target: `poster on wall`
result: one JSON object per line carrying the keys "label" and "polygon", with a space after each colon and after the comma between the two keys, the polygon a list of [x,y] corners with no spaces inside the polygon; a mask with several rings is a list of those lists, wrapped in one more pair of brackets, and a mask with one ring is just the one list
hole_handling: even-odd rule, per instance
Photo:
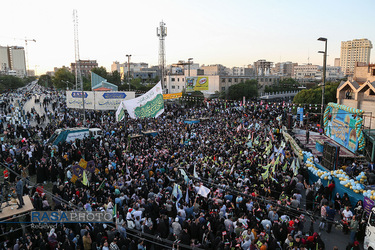
{"label": "poster on wall", "polygon": [[209,89],[209,78],[205,76],[201,76],[203,77],[187,77],[186,80],[186,90],[187,92],[200,91],[204,91]]}
{"label": "poster on wall", "polygon": [[348,149],[352,152],[355,152],[364,148],[364,140],[362,130],[362,119],[361,115],[363,111],[351,108],[343,105],[339,105],[334,103],[329,103],[324,115],[324,124],[325,134],[332,139],[338,143],[342,145]]}

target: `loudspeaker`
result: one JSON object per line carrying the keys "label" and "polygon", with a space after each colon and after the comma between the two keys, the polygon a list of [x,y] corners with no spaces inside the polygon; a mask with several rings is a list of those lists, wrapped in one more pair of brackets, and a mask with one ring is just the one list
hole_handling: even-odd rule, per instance
{"label": "loudspeaker", "polygon": [[323,152],[322,165],[326,168],[330,170],[335,170],[335,169],[338,164],[339,155],[340,147],[327,142],[324,143]]}

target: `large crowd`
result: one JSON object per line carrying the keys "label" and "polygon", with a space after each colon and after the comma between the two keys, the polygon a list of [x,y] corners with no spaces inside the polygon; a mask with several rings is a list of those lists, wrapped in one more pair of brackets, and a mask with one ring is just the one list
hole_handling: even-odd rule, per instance
{"label": "large crowd", "polygon": [[[114,224],[58,224],[51,228],[33,227],[29,224],[17,231],[14,224],[0,224],[1,249],[162,249],[166,248],[239,249],[325,249],[325,244],[319,235],[322,230],[331,231],[337,213],[345,213],[356,221],[354,216],[344,211],[356,211],[351,206],[349,197],[332,194],[332,185],[325,187],[319,182],[310,186],[307,171],[283,136],[283,123],[286,119],[288,106],[284,103],[264,105],[258,102],[249,102],[244,105],[237,103],[227,106],[220,102],[205,103],[191,107],[185,107],[175,104],[167,104],[164,113],[157,118],[116,122],[114,112],[86,111],[86,126],[101,129],[104,135],[98,138],[90,137],[70,143],[64,142],[54,146],[46,142],[57,128],[81,127],[80,111],[67,109],[60,92],[45,92],[48,98],[40,100],[44,112],[39,114],[35,109],[26,115],[32,125],[3,123],[0,127],[4,135],[0,157],[9,170],[9,183],[17,183],[17,176],[22,177],[23,193],[29,195],[36,210],[70,210],[115,212]],[[84,185],[80,179],[72,183],[72,169],[81,159],[94,162],[99,172],[88,175],[88,184]],[[364,238],[358,221],[344,230],[355,232],[349,243],[356,249],[359,243],[353,237]],[[5,97],[5,114],[11,111],[10,105],[13,97]],[[157,131],[157,136],[139,134],[147,130]],[[44,187],[52,182],[52,196]],[[31,100],[30,89],[23,103]],[[315,230],[313,223],[320,220],[319,229]],[[185,123],[189,120],[199,120],[199,123]],[[46,91],[38,86],[32,91]],[[39,119],[46,113],[45,121]],[[36,185],[32,180],[36,175]],[[25,91],[18,94],[26,96]]]}

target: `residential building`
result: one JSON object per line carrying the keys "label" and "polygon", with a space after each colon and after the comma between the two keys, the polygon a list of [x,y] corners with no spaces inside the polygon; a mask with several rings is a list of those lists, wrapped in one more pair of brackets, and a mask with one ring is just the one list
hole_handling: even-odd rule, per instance
{"label": "residential building", "polygon": [[[130,70],[130,74],[131,78],[136,78],[139,76],[145,76],[145,74],[143,74],[139,73],[139,72],[147,70],[152,71],[157,73],[157,71],[153,69],[148,69],[148,64],[143,62],[139,63],[130,62],[128,68],[128,63],[126,62],[122,64],[117,61],[116,61],[112,63],[111,68],[111,72],[118,71],[120,74],[122,79],[123,78],[128,76],[128,70]],[[138,74],[134,75],[136,71]]]}
{"label": "residential building", "polygon": [[330,66],[328,65],[326,69],[326,81],[334,81],[345,78],[344,77],[344,75],[342,71],[340,66]]}
{"label": "residential building", "polygon": [[322,67],[318,65],[307,64],[305,65],[298,65],[294,67],[294,79],[302,83],[307,82],[320,81],[322,78]]}
{"label": "residential building", "polygon": [[264,76],[271,75],[271,69],[273,65],[273,62],[270,62],[263,59],[256,61],[255,63],[254,61],[254,66],[255,74],[258,76]]}
{"label": "residential building", "polygon": [[356,62],[363,62],[369,64],[370,62],[370,53],[372,48],[372,44],[370,40],[366,39],[355,39],[351,41],[345,41],[341,42],[341,46],[340,65],[345,75],[349,75],[350,76],[354,74],[354,68],[356,64]]}
{"label": "residential building", "polygon": [[208,76],[209,75],[228,75],[228,69],[224,66],[220,64],[216,64],[214,65],[206,65],[208,66],[203,65],[199,68],[204,70],[204,75]]}
{"label": "residential building", "polygon": [[27,75],[26,69],[25,52],[24,47],[16,46],[11,46],[3,47],[5,46],[0,46],[0,72],[1,74],[10,75],[14,75],[19,77],[23,77]]}
{"label": "residential building", "polygon": [[340,58],[335,58],[334,61],[334,66],[341,66],[340,63]]}
{"label": "residential building", "polygon": [[251,64],[246,67],[235,67],[231,68],[231,71],[229,75],[236,76],[251,76],[255,75],[255,72]]}
{"label": "residential building", "polygon": [[274,66],[271,70],[272,75],[276,75],[289,78],[294,76],[294,67],[299,65],[297,64],[299,63],[285,62],[280,62],[275,64],[275,68]]}
{"label": "residential building", "polygon": [[361,84],[367,81],[374,82],[375,82],[375,64],[356,63],[353,79],[355,81],[360,84]]}
{"label": "residential building", "polygon": [[[96,60],[80,60],[79,62],[81,74],[82,76],[89,77],[93,68],[97,68],[98,66],[98,64]],[[76,63],[74,62],[75,63],[71,63],[71,71],[74,75],[76,72]]]}

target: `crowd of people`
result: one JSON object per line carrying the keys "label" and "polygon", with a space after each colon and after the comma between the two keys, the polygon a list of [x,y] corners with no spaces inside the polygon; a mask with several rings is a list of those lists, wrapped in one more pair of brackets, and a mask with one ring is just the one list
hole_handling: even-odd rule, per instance
{"label": "crowd of people", "polygon": [[[43,125],[39,122],[34,126],[18,124],[4,124],[4,130],[9,137],[2,141],[1,159],[9,171],[9,183],[16,183],[18,177],[22,178],[23,188],[22,192],[29,195],[36,211],[47,210],[107,211],[115,216],[113,224],[56,224],[52,229],[27,227],[15,232],[15,225],[1,224],[0,231],[3,242],[0,249],[162,249],[166,248],[239,249],[325,249],[325,244],[319,235],[323,230],[332,231],[336,214],[351,208],[349,197],[332,194],[332,187],[324,187],[320,182],[310,185],[308,173],[284,137],[282,121],[286,120],[287,104],[279,103],[264,105],[258,102],[249,102],[244,105],[237,103],[227,106],[220,102],[203,103],[192,107],[182,107],[176,104],[167,105],[164,113],[157,118],[116,122],[114,112],[87,111],[86,126],[103,130],[103,136],[99,138],[90,137],[70,143],[66,141],[54,146],[46,142],[56,129],[82,126],[78,111],[67,109],[60,93],[50,92],[43,112],[49,112],[49,118]],[[88,184],[80,180],[72,181],[73,168],[81,159],[94,162],[99,171],[88,175]],[[355,238],[360,226],[348,225],[352,233],[350,243],[357,248]],[[157,136],[143,135],[139,132],[148,130],[156,131]],[[48,183],[52,183],[51,198],[44,187]],[[313,226],[316,220],[321,220],[318,230]],[[36,185],[32,184],[31,177],[36,175]],[[200,121],[197,123],[186,123],[187,119]]]}

